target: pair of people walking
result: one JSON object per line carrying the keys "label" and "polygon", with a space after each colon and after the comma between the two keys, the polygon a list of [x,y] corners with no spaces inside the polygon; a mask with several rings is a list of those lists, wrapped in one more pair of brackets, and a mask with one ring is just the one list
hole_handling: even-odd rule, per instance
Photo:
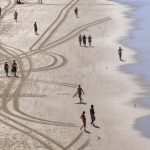
{"label": "pair of people walking", "polygon": [[[17,68],[18,70],[17,64],[15,60],[13,60],[12,67],[11,68],[11,72],[15,75],[13,76],[17,77]],[[6,61],[4,65],[4,70],[6,74],[7,78],[9,75],[9,68],[10,68],[8,63]]]}
{"label": "pair of people walking", "polygon": [[81,35],[79,35],[79,43],[81,47],[83,42],[83,46],[86,47],[87,43],[87,39],[88,41],[89,47],[91,47],[92,42],[92,38],[90,34],[88,37],[84,34],[83,36]]}
{"label": "pair of people walking", "polygon": [[[96,120],[95,115],[94,105],[91,105],[90,112],[91,119],[91,123],[90,124],[94,126],[95,126],[94,121]],[[82,130],[83,127],[85,132],[86,130],[86,119],[85,112],[84,110],[80,118],[82,119],[83,124],[80,129]]]}

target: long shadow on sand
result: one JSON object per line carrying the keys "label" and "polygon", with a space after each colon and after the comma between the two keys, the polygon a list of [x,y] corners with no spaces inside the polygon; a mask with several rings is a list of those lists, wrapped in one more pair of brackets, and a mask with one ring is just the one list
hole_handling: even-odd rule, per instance
{"label": "long shadow on sand", "polygon": [[95,125],[93,125],[93,127],[97,128],[101,128],[99,126]]}
{"label": "long shadow on sand", "polygon": [[81,104],[86,105],[88,103],[83,102],[79,102],[74,104]]}

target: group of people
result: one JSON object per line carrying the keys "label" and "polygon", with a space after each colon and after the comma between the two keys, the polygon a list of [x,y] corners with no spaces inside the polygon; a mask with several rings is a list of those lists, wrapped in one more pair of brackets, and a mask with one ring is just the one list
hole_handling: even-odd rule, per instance
{"label": "group of people", "polygon": [[84,34],[83,36],[81,35],[79,35],[79,43],[81,47],[83,42],[83,46],[86,47],[87,45],[87,41],[88,39],[88,43],[91,48],[92,40],[92,38],[90,34],[88,37]]}
{"label": "group of people", "polygon": [[[77,92],[72,96],[74,97],[78,95],[81,105],[83,102],[82,95],[84,94],[85,96],[85,94],[82,88],[81,89],[81,85],[79,85],[77,89]],[[90,111],[91,121],[91,125],[95,126],[94,122],[96,118],[95,119],[95,114],[94,105],[91,105]],[[84,110],[81,116],[81,120],[82,118],[83,125],[80,129],[82,130],[83,127],[85,132],[86,130],[86,119],[85,112]]]}
{"label": "group of people", "polygon": [[[11,72],[15,75],[13,76],[17,77],[17,71],[18,67],[16,61],[14,59],[11,66]],[[9,77],[9,73],[10,69],[8,62],[5,62],[4,66],[4,70],[6,74],[7,77]]]}
{"label": "group of people", "polygon": [[[83,46],[86,47],[87,45],[87,41],[89,45],[90,48],[92,43],[92,38],[90,34],[88,37],[84,34],[83,36],[81,35],[79,35],[79,43],[81,47],[83,42]],[[74,12],[76,17],[78,18],[80,16],[78,15],[79,9],[76,7],[75,7]]]}

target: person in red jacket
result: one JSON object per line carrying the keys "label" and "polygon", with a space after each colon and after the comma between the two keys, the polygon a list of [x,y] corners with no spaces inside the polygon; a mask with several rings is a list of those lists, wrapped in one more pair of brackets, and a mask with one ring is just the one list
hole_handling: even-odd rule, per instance
{"label": "person in red jacket", "polygon": [[8,76],[9,68],[9,66],[7,62],[5,62],[4,66],[4,70],[6,74],[6,76]]}

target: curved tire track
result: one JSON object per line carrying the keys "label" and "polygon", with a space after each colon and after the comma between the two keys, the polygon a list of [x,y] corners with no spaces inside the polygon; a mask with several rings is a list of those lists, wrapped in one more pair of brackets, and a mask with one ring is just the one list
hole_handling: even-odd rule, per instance
{"label": "curved tire track", "polygon": [[[20,69],[21,76],[20,80],[21,80],[17,88],[13,94],[14,95],[7,100],[6,101],[4,97],[3,96],[4,101],[3,99],[3,106],[7,112],[8,113],[11,115],[15,116],[14,117],[33,122],[46,124],[59,126],[74,127],[75,127],[74,125],[69,123],[65,123],[53,121],[49,121],[35,117],[29,115],[23,112],[19,109],[19,98],[18,96],[20,95],[22,87],[26,80],[29,74],[29,71],[26,76],[24,76],[25,72],[23,68],[23,64],[22,64],[21,60],[17,59],[19,58],[15,56],[16,60],[18,61],[19,67],[21,70]],[[24,116],[29,117],[30,119],[20,116],[9,111],[7,107],[7,103],[12,99],[13,99],[13,107],[15,111],[23,115]],[[11,84],[7,87],[9,87],[5,92],[7,96],[10,90],[12,85],[14,85],[11,83],[15,80],[14,79],[9,83]],[[31,66],[29,70],[30,72],[31,68]],[[31,120],[31,118],[33,119],[35,120]],[[10,54],[8,51],[7,53]],[[6,52],[6,48],[5,51]],[[31,61],[30,62],[31,64]]]}

